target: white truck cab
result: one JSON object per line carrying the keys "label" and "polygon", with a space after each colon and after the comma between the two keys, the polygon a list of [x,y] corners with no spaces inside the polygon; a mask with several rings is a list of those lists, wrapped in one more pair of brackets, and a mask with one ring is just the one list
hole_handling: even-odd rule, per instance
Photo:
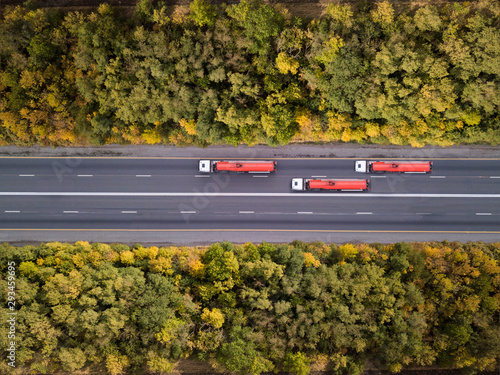
{"label": "white truck cab", "polygon": [[355,164],[355,172],[366,173],[367,173],[367,165],[368,165],[367,161],[356,161]]}
{"label": "white truck cab", "polygon": [[294,190],[300,191],[304,190],[304,179],[302,178],[293,178],[292,181],[291,185],[291,189]]}
{"label": "white truck cab", "polygon": [[200,160],[199,163],[199,172],[206,173],[210,173],[211,171],[211,165],[212,165],[210,160]]}

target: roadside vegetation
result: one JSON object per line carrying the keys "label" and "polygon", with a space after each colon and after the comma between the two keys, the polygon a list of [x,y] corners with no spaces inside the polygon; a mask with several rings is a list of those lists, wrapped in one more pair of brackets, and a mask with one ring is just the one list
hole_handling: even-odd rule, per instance
{"label": "roadside vegetation", "polygon": [[0,25],[0,144],[31,145],[148,144],[203,145],[214,144],[256,144],[283,145],[292,141],[351,142],[422,146],[426,144],[447,145],[466,143],[500,143],[500,4],[496,1],[482,0],[472,3],[454,3],[439,7],[428,5],[397,14],[390,2],[361,1],[353,5],[329,5],[321,19],[306,20],[291,16],[286,8],[255,1],[242,0],[239,4],[216,6],[205,0],[193,0],[187,12],[173,12],[160,1],[140,0],[132,17],[126,17],[105,3],[91,13],[36,8],[32,5],[5,7]]}
{"label": "roadside vegetation", "polygon": [[[31,246],[17,247],[7,244],[0,245],[0,293],[2,316],[7,320],[8,263],[14,261],[16,313],[16,368],[8,367],[5,355],[1,359],[0,372],[9,374],[103,372],[115,375],[122,374],[169,373],[181,359],[192,358],[204,361],[210,370],[252,374],[273,371],[286,371],[299,375],[307,375],[312,367],[331,371],[335,374],[360,374],[366,366],[398,372],[408,366],[438,366],[464,369],[468,375],[478,370],[493,369],[500,358],[500,244],[443,242],[382,244],[331,245],[295,241],[289,244],[246,244],[216,243],[207,247],[150,247],[80,242],[69,244],[55,242]],[[0,346],[7,348],[7,328],[3,323],[0,336]]]}

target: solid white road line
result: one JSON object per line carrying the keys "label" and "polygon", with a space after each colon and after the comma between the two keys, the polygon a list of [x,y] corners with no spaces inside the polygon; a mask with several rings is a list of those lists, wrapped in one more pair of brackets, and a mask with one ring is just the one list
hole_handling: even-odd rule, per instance
{"label": "solid white road line", "polygon": [[136,211],[121,211],[122,214],[135,214],[138,212]]}
{"label": "solid white road line", "polygon": [[372,215],[372,212],[356,212],[357,215]]}
{"label": "solid white road line", "polygon": [[313,214],[313,212],[297,212],[297,214]]}
{"label": "solid white road line", "polygon": [[311,176],[311,178],[325,178],[328,176]]}
{"label": "solid white road line", "polygon": [[416,215],[429,215],[432,213],[416,213]]}
{"label": "solid white road line", "polygon": [[78,211],[63,211],[63,213],[67,214],[71,214],[78,213]]}
{"label": "solid white road line", "polygon": [[268,176],[266,175],[254,175],[251,177],[258,178],[268,178]]}
{"label": "solid white road line", "polygon": [[239,211],[240,214],[252,214],[255,212],[253,211]]}
{"label": "solid white road line", "polygon": [[370,178],[385,178],[388,176],[370,176]]}
{"label": "solid white road line", "polygon": [[20,213],[20,211],[12,210],[10,211],[3,211],[6,213]]}
{"label": "solid white road line", "polygon": [[19,174],[20,177],[32,177],[36,175],[33,174]]}
{"label": "solid white road line", "polygon": [[93,175],[76,175],[79,177],[93,177]]}
{"label": "solid white road line", "polygon": [[500,194],[454,194],[446,193],[442,194],[438,193],[433,194],[427,193],[365,193],[361,192],[343,193],[303,193],[299,192],[291,193],[248,193],[204,192],[0,192],[0,196],[95,196],[124,197],[134,196],[151,197],[192,197],[196,196],[215,197],[294,197],[298,198],[303,197],[315,197],[319,198],[324,197],[346,197],[369,198],[379,197],[392,198],[500,198]]}
{"label": "solid white road line", "polygon": [[477,216],[490,216],[493,214],[491,213],[476,213]]}
{"label": "solid white road line", "polygon": [[442,178],[443,179],[447,177],[445,176],[430,176],[430,178]]}
{"label": "solid white road line", "polygon": [[151,175],[136,175],[136,177],[151,177]]}
{"label": "solid white road line", "polygon": [[181,214],[194,214],[197,212],[195,211],[180,211]]}
{"label": "solid white road line", "polygon": [[212,176],[208,175],[195,175],[195,177],[200,178],[208,178]]}
{"label": "solid white road line", "polygon": [[490,176],[491,179],[500,179],[500,176]]}

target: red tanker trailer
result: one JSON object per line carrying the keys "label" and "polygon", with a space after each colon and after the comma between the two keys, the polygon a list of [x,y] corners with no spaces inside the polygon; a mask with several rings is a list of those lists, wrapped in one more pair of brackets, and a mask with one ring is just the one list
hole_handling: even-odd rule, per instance
{"label": "red tanker trailer", "polygon": [[433,161],[355,161],[355,171],[363,173],[383,173],[387,172],[410,173],[432,173],[433,165]]}
{"label": "red tanker trailer", "polygon": [[277,161],[221,161],[199,160],[199,172],[205,173],[225,171],[228,172],[261,173],[271,173],[276,172],[277,168]]}
{"label": "red tanker trailer", "polygon": [[306,190],[313,191],[317,190],[336,191],[369,191],[370,187],[370,181],[367,179],[353,179],[349,180],[345,179],[315,179],[293,178],[291,186],[292,190],[302,191]]}

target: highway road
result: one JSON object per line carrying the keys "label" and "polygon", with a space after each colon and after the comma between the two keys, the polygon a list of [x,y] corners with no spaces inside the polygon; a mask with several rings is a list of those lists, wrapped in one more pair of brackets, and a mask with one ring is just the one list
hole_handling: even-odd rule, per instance
{"label": "highway road", "polygon": [[[278,172],[274,174],[200,174],[197,169],[198,159],[118,158],[0,158],[0,240],[64,240],[85,239],[85,233],[92,233],[92,240],[118,241],[126,237],[136,242],[153,240],[160,242],[166,238],[173,241],[191,240],[198,242],[227,239],[236,241],[312,239],[329,240],[365,240],[383,242],[398,240],[446,239],[494,241],[500,239],[500,160],[434,160],[434,172],[430,174],[391,174],[375,175],[354,173],[354,159],[278,159]],[[369,193],[290,192],[290,180],[294,177],[370,178],[373,187]]]}

